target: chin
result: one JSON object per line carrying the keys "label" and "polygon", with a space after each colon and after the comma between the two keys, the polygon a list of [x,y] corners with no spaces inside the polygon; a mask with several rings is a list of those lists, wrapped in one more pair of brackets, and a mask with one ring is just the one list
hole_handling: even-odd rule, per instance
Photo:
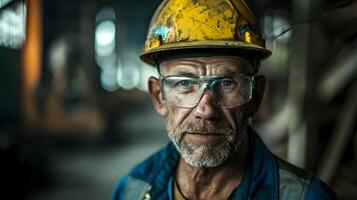
{"label": "chin", "polygon": [[183,159],[190,165],[194,167],[208,168],[212,168],[220,166],[224,164],[233,154],[233,150],[232,146],[227,143],[225,143],[220,145],[212,147],[207,145],[201,145],[193,149],[188,147],[188,146],[183,145],[179,145],[181,146],[179,151]]}

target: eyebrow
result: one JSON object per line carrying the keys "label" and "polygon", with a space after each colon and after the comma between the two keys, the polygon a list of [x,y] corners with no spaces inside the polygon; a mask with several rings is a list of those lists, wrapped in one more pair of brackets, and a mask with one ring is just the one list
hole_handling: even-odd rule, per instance
{"label": "eyebrow", "polygon": [[[215,68],[218,67],[225,66],[225,70],[221,72],[225,74],[230,73],[253,73],[251,69],[251,64],[248,60],[238,59],[233,60],[229,62],[227,61],[220,61],[208,63],[205,63],[200,61],[188,59],[183,59],[174,64],[167,63],[166,66],[170,68],[177,69],[172,71],[178,72],[183,75],[189,74],[188,75],[193,74],[190,72],[186,72],[180,73],[180,68],[181,66],[182,68],[181,69],[200,69],[204,70],[207,65],[212,65],[214,69]],[[162,69],[164,65],[160,65],[160,72],[162,72]]]}
{"label": "eyebrow", "polygon": [[[228,73],[240,73],[245,70],[240,69],[242,68],[240,67],[234,66],[230,65],[232,66],[226,66],[224,69],[220,70],[220,72],[225,74]],[[223,65],[216,65],[218,66],[214,66],[214,68],[217,68]]]}
{"label": "eyebrow", "polygon": [[176,74],[172,76],[181,76],[194,77],[198,77],[200,76],[196,74],[198,73],[184,72],[179,72]]}

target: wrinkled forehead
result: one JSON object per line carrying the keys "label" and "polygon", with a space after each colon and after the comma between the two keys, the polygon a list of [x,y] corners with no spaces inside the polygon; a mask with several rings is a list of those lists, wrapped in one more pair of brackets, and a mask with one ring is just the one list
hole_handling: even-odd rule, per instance
{"label": "wrinkled forehead", "polygon": [[160,63],[159,67],[159,71],[163,76],[174,74],[188,74],[211,75],[221,75],[234,73],[253,74],[254,72],[253,68],[250,61],[244,57],[232,56],[210,56],[208,57],[197,57],[177,58],[166,60]]}

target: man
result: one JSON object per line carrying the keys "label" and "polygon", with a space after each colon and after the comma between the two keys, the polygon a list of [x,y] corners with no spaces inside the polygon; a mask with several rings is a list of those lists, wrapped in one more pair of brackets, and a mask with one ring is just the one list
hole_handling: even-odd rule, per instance
{"label": "man", "polygon": [[249,125],[248,121],[256,112],[263,96],[265,85],[265,78],[257,74],[261,60],[269,56],[271,52],[264,48],[264,41],[258,29],[256,17],[245,2],[241,0],[163,0],[152,19],[141,60],[158,68],[159,79],[151,77],[148,82],[149,93],[156,111],[166,119],[168,134],[171,141],[166,147],[137,166],[126,176],[121,179],[113,194],[113,199],[211,199],[215,200],[238,199],[334,199],[334,192],[310,173],[295,167],[275,157],[265,146]]}

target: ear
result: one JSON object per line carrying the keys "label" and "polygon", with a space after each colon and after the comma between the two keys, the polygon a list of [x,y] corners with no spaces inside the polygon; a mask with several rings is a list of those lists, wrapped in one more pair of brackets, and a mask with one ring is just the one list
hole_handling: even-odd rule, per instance
{"label": "ear", "polygon": [[255,83],[253,91],[253,97],[251,101],[250,105],[248,109],[248,115],[249,117],[253,117],[257,112],[259,108],[263,98],[265,90],[266,85],[266,81],[264,76],[258,75],[260,76],[256,76]]}
{"label": "ear", "polygon": [[167,109],[161,97],[161,90],[160,83],[158,79],[154,77],[149,77],[148,84],[148,89],[153,105],[155,109],[158,113],[159,114],[164,117],[167,115]]}

